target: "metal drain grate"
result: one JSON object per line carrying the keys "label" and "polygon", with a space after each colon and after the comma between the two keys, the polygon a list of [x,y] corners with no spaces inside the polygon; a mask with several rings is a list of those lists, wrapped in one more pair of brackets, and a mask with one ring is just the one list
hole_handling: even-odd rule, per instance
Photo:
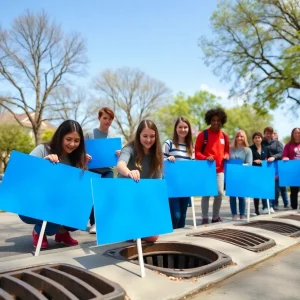
{"label": "metal drain grate", "polygon": [[296,215],[297,214],[291,214],[293,215],[288,215],[277,217],[275,218],[287,219],[291,220],[300,221],[300,214]]}
{"label": "metal drain grate", "polygon": [[248,223],[242,224],[236,224],[236,226],[243,226],[254,227],[263,229],[292,237],[296,237],[300,236],[300,227],[288,224],[282,222],[270,221],[260,220],[256,220],[258,221],[252,221]]}
{"label": "metal drain grate", "polygon": [[187,234],[187,236],[200,237],[210,238],[215,239],[235,245],[246,249],[252,251],[257,252],[266,250],[276,245],[275,241],[273,240],[257,234],[240,230],[232,229],[220,229],[204,232],[200,232],[191,234]]}
{"label": "metal drain grate", "polygon": [[[159,242],[152,244],[142,244],[144,261],[146,267],[148,268],[170,276],[181,277],[189,277],[202,275],[216,270],[231,263],[232,261],[230,257],[218,251],[203,247],[190,244],[170,242]],[[125,259],[137,264],[138,262],[138,256],[137,247],[135,245],[106,251],[105,255],[120,259]]]}
{"label": "metal drain grate", "polygon": [[17,299],[20,300],[45,300],[49,299],[54,300],[95,300],[99,299],[116,300],[121,300],[125,299],[125,292],[120,286],[98,275],[84,269],[65,264],[57,264],[55,265],[47,265],[1,273],[0,276],[0,299],[7,300]]}

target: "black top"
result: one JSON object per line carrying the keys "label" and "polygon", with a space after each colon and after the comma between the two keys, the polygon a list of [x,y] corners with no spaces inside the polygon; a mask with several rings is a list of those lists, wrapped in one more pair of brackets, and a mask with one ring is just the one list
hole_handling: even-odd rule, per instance
{"label": "black top", "polygon": [[259,159],[260,160],[266,160],[268,157],[268,150],[262,143],[261,148],[261,155],[257,150],[257,148],[255,144],[254,144],[249,147],[251,149],[253,157],[253,163],[251,164],[254,166],[263,166],[260,164],[258,164],[254,162],[254,161]]}
{"label": "black top", "polygon": [[267,149],[268,153],[268,159],[269,157],[273,157],[277,160],[281,160],[282,159],[283,151],[283,144],[277,140],[271,139],[273,140],[268,141],[265,139],[263,139],[262,144],[263,147],[264,145]]}

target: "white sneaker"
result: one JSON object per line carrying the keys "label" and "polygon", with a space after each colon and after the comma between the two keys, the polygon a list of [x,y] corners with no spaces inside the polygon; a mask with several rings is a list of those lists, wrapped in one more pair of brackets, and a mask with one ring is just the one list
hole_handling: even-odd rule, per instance
{"label": "white sneaker", "polygon": [[271,213],[275,213],[275,211],[271,206],[270,211]]}
{"label": "white sneaker", "polygon": [[266,208],[262,210],[263,215],[264,214],[268,214],[269,213],[268,208]]}
{"label": "white sneaker", "polygon": [[89,231],[90,234],[96,234],[96,228],[95,224],[93,225],[92,225]]}

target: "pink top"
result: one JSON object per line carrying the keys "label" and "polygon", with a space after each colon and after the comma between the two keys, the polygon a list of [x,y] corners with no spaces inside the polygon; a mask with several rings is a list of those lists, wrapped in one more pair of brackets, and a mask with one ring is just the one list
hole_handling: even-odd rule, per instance
{"label": "pink top", "polygon": [[291,160],[300,160],[300,143],[298,144],[293,144],[289,143],[285,145],[283,152],[283,157],[287,157]]}

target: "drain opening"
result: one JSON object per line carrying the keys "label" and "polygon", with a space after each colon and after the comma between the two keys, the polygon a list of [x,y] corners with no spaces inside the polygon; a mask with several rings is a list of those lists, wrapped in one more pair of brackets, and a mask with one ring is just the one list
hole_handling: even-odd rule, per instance
{"label": "drain opening", "polygon": [[242,224],[234,224],[237,226],[245,226],[259,228],[285,235],[292,237],[296,237],[300,236],[300,227],[293,225],[287,224],[282,222],[272,221],[260,220],[256,220],[258,221],[252,221],[248,223]]}
{"label": "drain opening", "polygon": [[37,300],[57,299],[62,300],[71,300],[75,299],[90,300],[106,299],[113,300],[121,300],[125,299],[125,292],[119,285],[110,281],[105,278],[84,269],[65,264],[57,264],[55,265],[47,265],[5,272],[0,274],[0,299]]}
{"label": "drain opening", "polygon": [[288,219],[298,221],[300,221],[300,214],[296,215],[297,214],[290,214],[292,215],[279,216],[274,218]]}
{"label": "drain opening", "polygon": [[[230,257],[218,251],[203,247],[190,244],[170,242],[159,242],[152,244],[142,244],[143,252],[143,259],[146,267],[152,270],[165,274],[169,276],[190,278],[189,277],[202,275],[216,270],[231,263],[232,261]],[[136,245],[105,251],[105,255],[124,260],[128,260],[133,263],[138,264],[138,254]]]}
{"label": "drain opening", "polygon": [[235,245],[251,251],[257,252],[266,250],[276,245],[275,241],[272,239],[253,233],[235,229],[218,229],[204,232],[200,232],[191,234],[187,234],[187,236],[200,237],[210,238],[215,239]]}

